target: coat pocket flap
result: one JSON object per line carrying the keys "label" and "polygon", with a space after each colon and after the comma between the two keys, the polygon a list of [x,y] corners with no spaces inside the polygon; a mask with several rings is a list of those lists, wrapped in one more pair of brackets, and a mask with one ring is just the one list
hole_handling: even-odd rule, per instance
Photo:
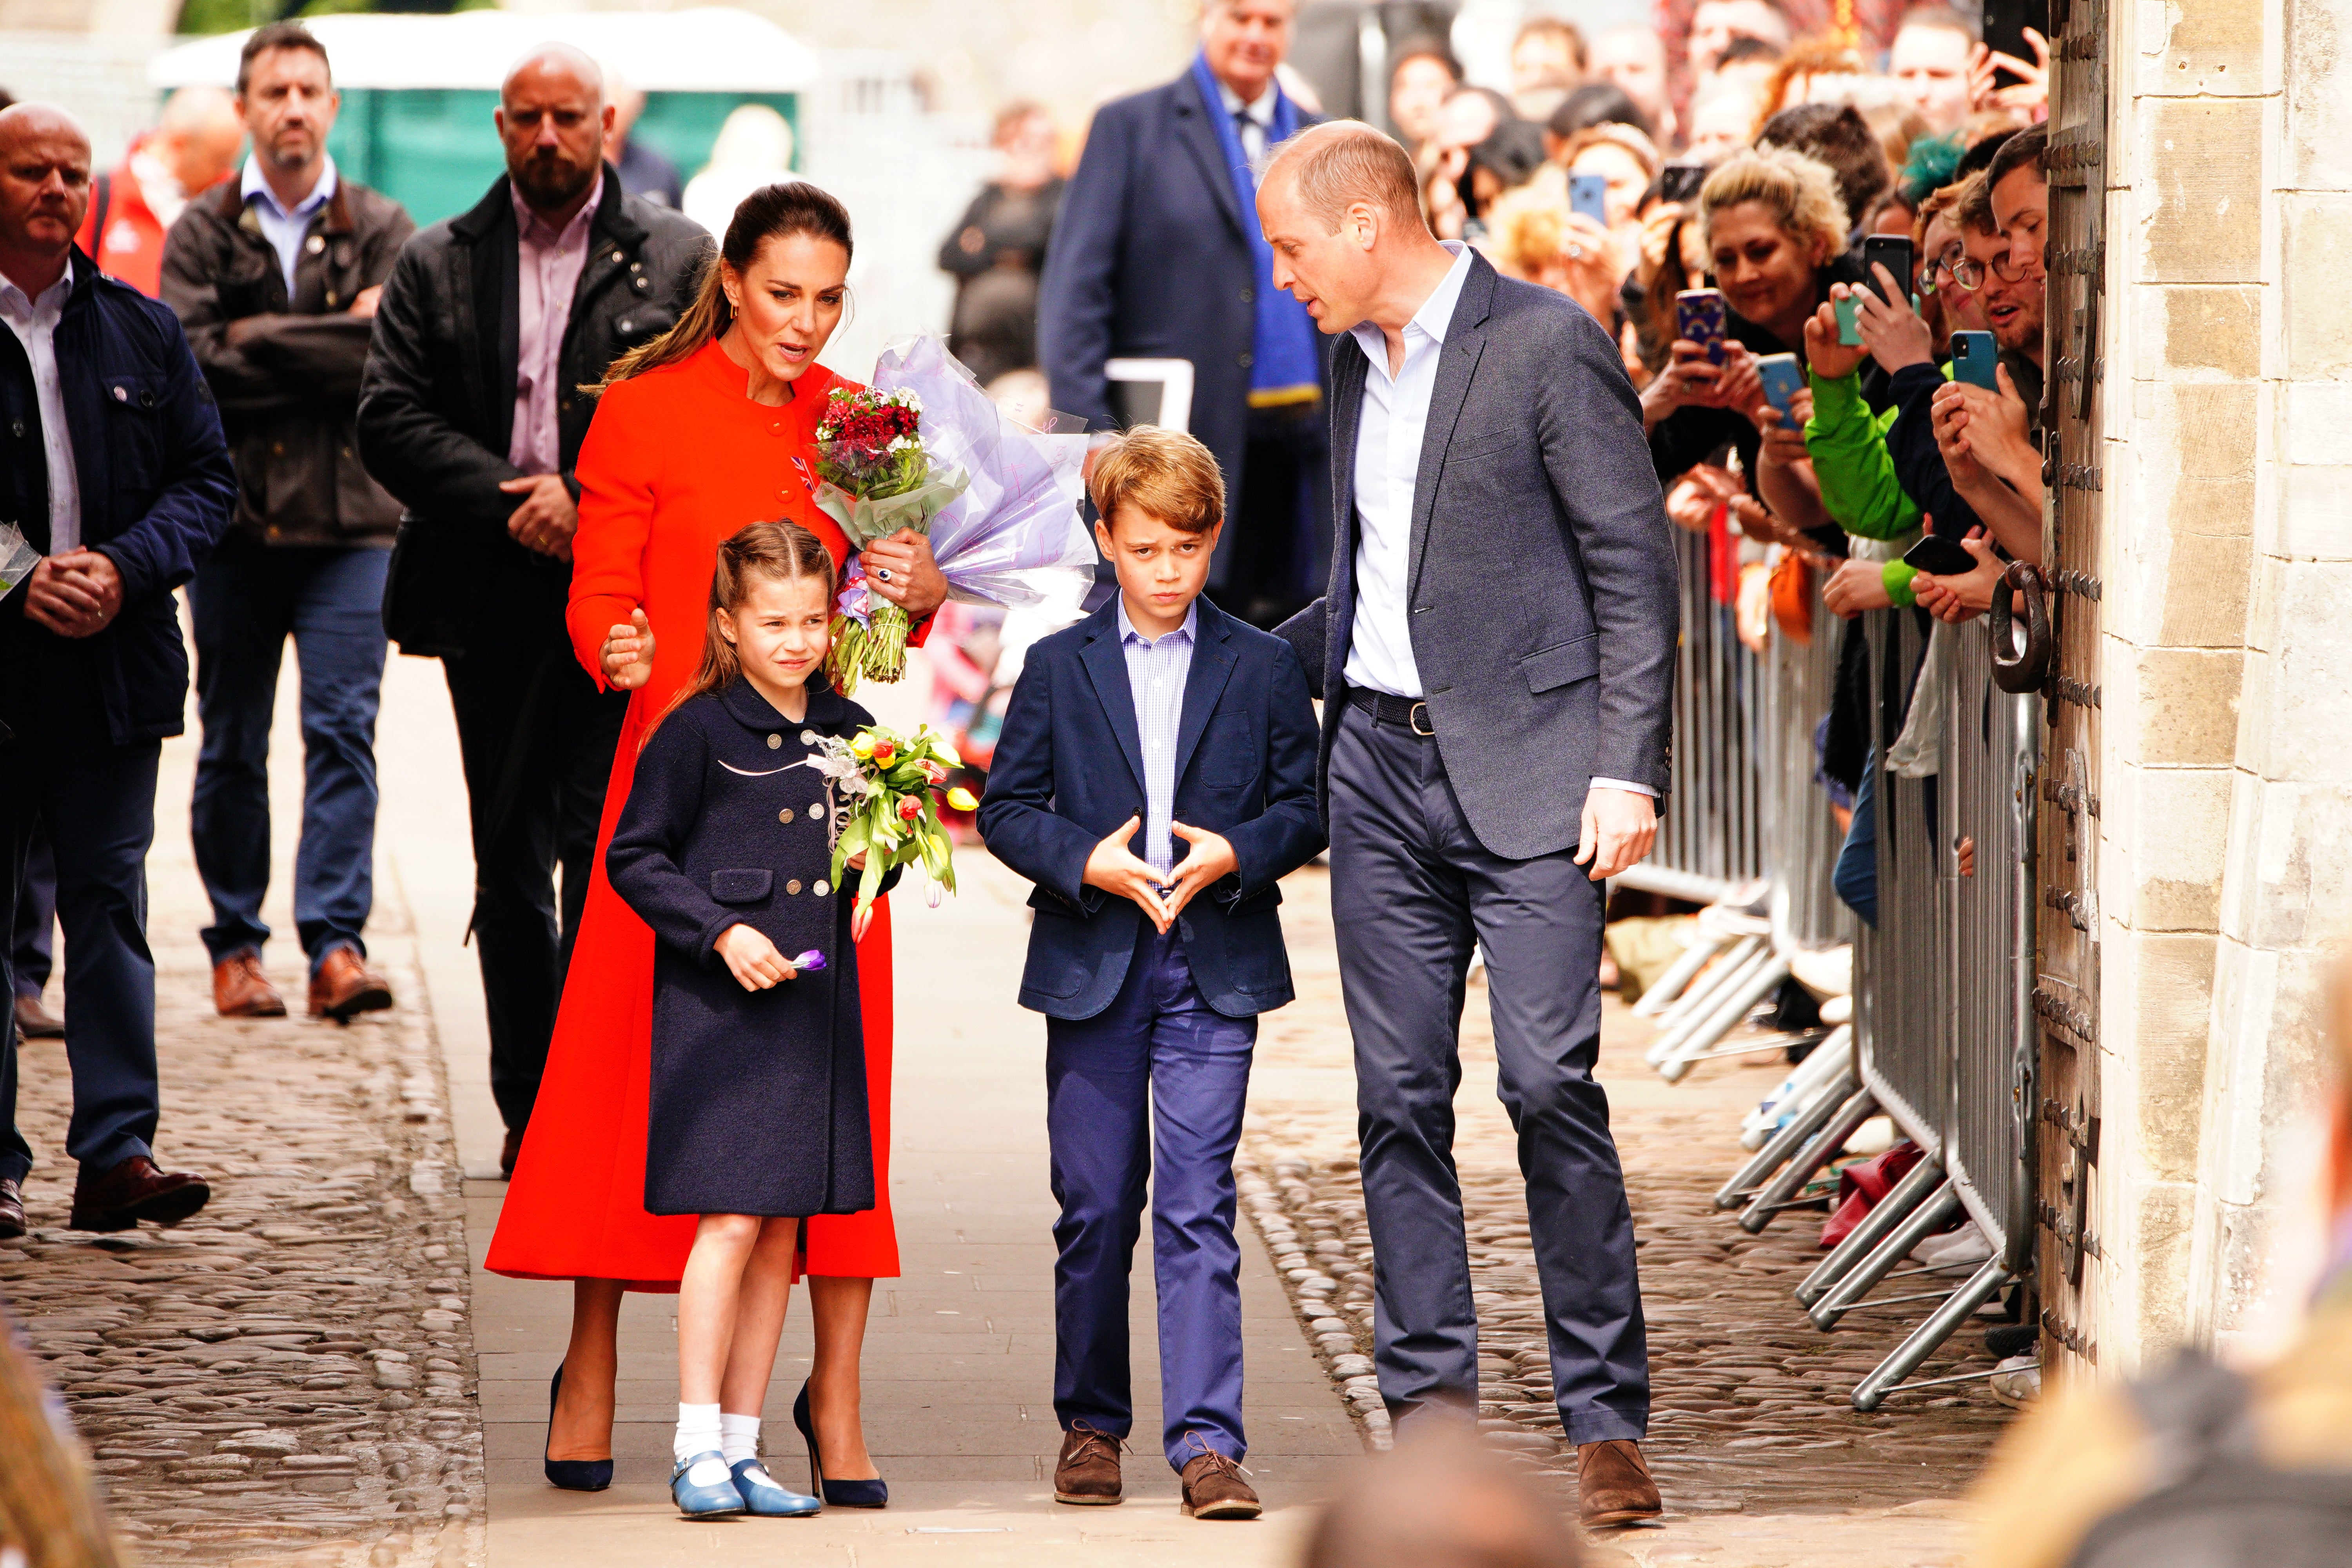
{"label": "coat pocket flap", "polygon": [[769,897],[772,884],[772,871],[765,868],[715,869],[710,875],[712,898],[718,902],[730,905],[755,903]]}
{"label": "coat pocket flap", "polygon": [[1531,693],[1539,693],[1598,675],[1597,635],[1591,635],[1549,647],[1522,658],[1518,665],[1527,679]]}

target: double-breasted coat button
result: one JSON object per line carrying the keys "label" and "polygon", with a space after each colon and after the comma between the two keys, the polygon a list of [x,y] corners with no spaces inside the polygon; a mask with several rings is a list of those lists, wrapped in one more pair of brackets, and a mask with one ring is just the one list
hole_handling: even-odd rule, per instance
{"label": "double-breasted coat button", "polygon": [[790,808],[782,808],[779,814],[779,822],[789,825],[794,819],[794,812]]}
{"label": "double-breasted coat button", "polygon": [[802,889],[802,883],[796,879],[787,880],[785,889],[788,895],[797,895]]}
{"label": "double-breasted coat button", "polygon": [[782,735],[777,733],[771,733],[767,738],[767,744],[770,750],[780,749],[782,742]]}

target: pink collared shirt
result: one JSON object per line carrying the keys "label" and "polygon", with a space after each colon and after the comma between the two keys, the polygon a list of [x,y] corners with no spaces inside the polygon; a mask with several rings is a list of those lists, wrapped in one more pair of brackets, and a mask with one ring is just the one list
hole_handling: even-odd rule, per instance
{"label": "pink collared shirt", "polygon": [[516,393],[509,458],[527,475],[561,472],[559,408],[562,396],[560,355],[576,288],[588,256],[590,229],[601,198],[603,179],[600,172],[584,204],[559,231],[550,228],[516,193],[510,191],[519,226],[519,319]]}

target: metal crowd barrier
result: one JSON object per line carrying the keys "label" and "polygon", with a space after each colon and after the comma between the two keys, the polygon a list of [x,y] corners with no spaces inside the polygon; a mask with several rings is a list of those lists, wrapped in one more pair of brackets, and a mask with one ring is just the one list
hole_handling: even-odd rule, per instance
{"label": "metal crowd barrier", "polygon": [[[1936,1300],[1927,1319],[1852,1394],[1857,1409],[1873,1409],[1905,1381],[1951,1333],[2027,1268],[2032,1242],[2031,1124],[2032,785],[2038,737],[2031,699],[2002,695],[1990,679],[1990,636],[1983,621],[1941,629],[1941,731],[1935,773],[1906,779],[1885,765],[1909,713],[1928,637],[1924,616],[1905,610],[1867,616],[1878,887],[1876,928],[1861,927],[1830,887],[1840,836],[1816,777],[1815,730],[1832,702],[1843,626],[1815,602],[1812,638],[1802,644],[1778,628],[1760,660],[1737,643],[1731,614],[1707,593],[1705,540],[1684,539],[1685,632],[1677,679],[1676,789],[1661,837],[1670,875],[1736,886],[1768,878],[1765,910],[1718,904],[1701,913],[1697,943],[1636,1005],[1659,1024],[1650,1059],[1673,1079],[1706,1056],[1788,974],[1790,955],[1853,942],[1853,1022],[1832,1032],[1792,1078],[1781,1126],[1716,1195],[1751,1234],[1811,1199],[1808,1187],[1871,1115],[1887,1114],[1923,1157],[1795,1292],[1825,1331],[1891,1278],[1930,1287],[1877,1302]],[[1961,1216],[1976,1221],[1994,1252],[1962,1282],[1904,1263],[1919,1243]]]}

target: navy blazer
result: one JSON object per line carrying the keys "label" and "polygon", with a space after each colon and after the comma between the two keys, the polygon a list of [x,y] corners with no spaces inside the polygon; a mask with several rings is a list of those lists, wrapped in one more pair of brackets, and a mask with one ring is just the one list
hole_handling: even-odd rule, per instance
{"label": "navy blazer", "polygon": [[[53,337],[81,503],[81,543],[112,560],[122,579],[122,605],[113,623],[89,638],[64,639],[25,617],[21,590],[0,604],[0,660],[11,676],[0,684],[0,723],[20,718],[17,703],[38,686],[45,659],[86,657],[94,668],[105,742],[120,745],[183,732],[189,670],[173,590],[190,579],[227,527],[236,496],[236,474],[211,394],[172,309],[109,277],[77,250],[71,286]],[[50,544],[48,487],[40,413],[29,358],[13,331],[0,331],[0,521],[16,522],[32,545],[47,553]]]}
{"label": "navy blazer", "polygon": [[[1084,883],[1085,868],[1097,843],[1146,806],[1140,734],[1114,602],[1030,649],[996,745],[978,822],[989,850],[1037,886],[1029,902],[1035,913],[1019,1002],[1060,1019],[1086,1019],[1108,1008],[1122,985],[1144,916],[1137,904]],[[1251,1016],[1286,1005],[1294,995],[1278,920],[1279,879],[1313,858],[1326,844],[1314,795],[1318,733],[1304,670],[1288,645],[1224,614],[1202,598],[1179,727],[1173,820],[1223,835],[1235,851],[1238,871],[1197,894],[1177,921],[1192,975],[1213,1009],[1232,1018]],[[1139,829],[1131,847],[1143,854]]]}
{"label": "navy blazer", "polygon": [[[1242,492],[1255,332],[1255,268],[1247,237],[1258,225],[1255,212],[1244,212],[1195,79],[1190,69],[1172,82],[1105,104],[1094,115],[1078,167],[1066,188],[1040,279],[1037,360],[1051,382],[1053,407],[1085,417],[1089,428],[1118,428],[1103,366],[1110,357],[1178,358],[1192,362],[1196,374],[1188,429],[1213,453],[1226,483],[1228,516]],[[1317,122],[1301,109],[1301,124]]]}

